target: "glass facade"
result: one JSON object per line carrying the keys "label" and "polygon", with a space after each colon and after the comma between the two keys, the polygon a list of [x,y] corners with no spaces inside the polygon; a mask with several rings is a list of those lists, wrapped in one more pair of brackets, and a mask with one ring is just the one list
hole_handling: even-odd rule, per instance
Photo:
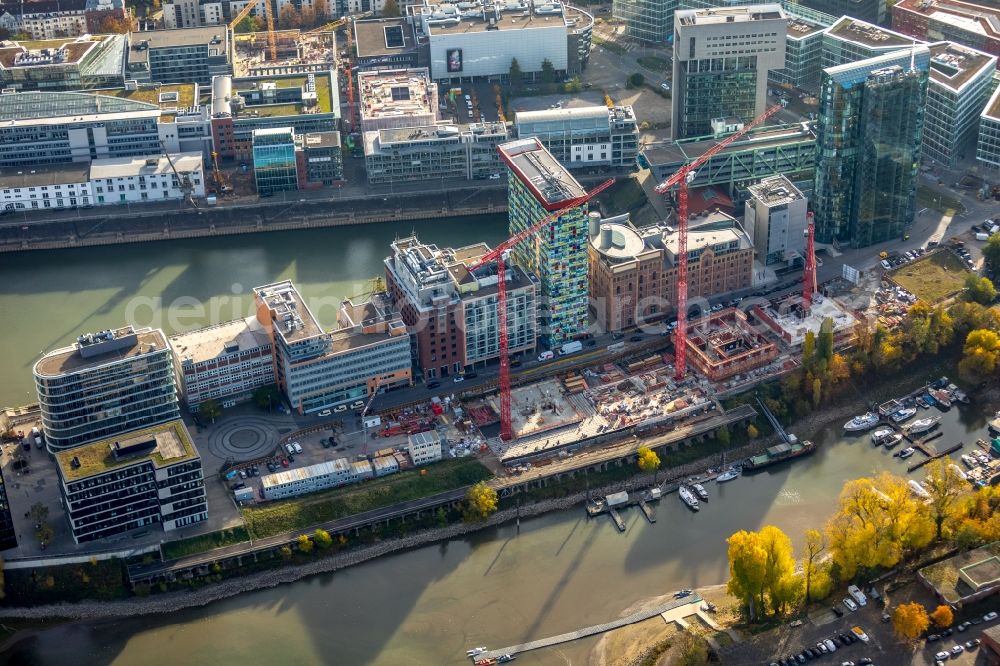
{"label": "glass facade", "polygon": [[1000,169],[1000,88],[997,88],[980,119],[976,158],[980,163],[989,168]]}
{"label": "glass facade", "polygon": [[625,22],[627,37],[647,42],[667,42],[672,34],[674,12],[678,7],[678,0],[613,0],[612,13],[614,18]]}
{"label": "glass facade", "polygon": [[835,242],[853,247],[863,247],[901,236],[913,219],[928,81],[929,53],[925,46],[823,71],[817,134],[818,153],[813,198],[817,240],[826,243]]}
{"label": "glass facade", "polygon": [[255,178],[258,194],[272,194],[276,192],[298,190],[297,168],[295,150],[295,136],[293,128],[260,129],[253,132],[253,158]]}
{"label": "glass facade", "polygon": [[747,123],[755,117],[757,73],[757,56],[737,56],[732,57],[691,60],[679,63],[681,80],[675,82],[675,103],[681,103],[679,123],[674,132],[675,139],[702,136],[712,133],[711,120],[723,116],[737,116]]}

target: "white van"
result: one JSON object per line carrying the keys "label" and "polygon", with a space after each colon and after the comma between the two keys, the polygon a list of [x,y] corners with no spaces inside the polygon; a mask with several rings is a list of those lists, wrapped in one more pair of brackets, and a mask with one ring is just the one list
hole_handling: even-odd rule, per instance
{"label": "white van", "polygon": [[303,450],[300,444],[296,442],[294,442],[290,445],[294,448],[294,453],[298,454],[302,454]]}
{"label": "white van", "polygon": [[852,598],[853,598],[861,608],[867,605],[867,598],[863,592],[855,585],[849,585],[847,589]]}

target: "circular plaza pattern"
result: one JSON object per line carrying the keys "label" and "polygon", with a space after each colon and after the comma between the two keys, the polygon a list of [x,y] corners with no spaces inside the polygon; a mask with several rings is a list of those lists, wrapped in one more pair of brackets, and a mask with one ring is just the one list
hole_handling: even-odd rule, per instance
{"label": "circular plaza pattern", "polygon": [[260,417],[241,417],[218,424],[209,435],[208,446],[213,454],[221,459],[232,458],[237,462],[250,460],[273,454],[280,436],[277,424]]}

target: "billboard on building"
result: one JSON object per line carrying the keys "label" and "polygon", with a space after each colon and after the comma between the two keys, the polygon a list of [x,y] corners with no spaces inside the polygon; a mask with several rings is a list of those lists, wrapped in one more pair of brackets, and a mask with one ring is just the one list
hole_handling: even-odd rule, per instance
{"label": "billboard on building", "polygon": [[450,73],[458,73],[462,72],[463,66],[463,62],[462,49],[448,49],[446,53],[447,67],[447,71]]}

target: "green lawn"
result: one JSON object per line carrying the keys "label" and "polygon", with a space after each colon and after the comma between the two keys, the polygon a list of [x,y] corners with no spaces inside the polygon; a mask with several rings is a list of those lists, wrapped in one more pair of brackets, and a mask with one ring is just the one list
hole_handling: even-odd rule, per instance
{"label": "green lawn", "polygon": [[929,187],[921,185],[917,191],[917,208],[929,208],[938,211],[947,215],[954,215],[964,211],[965,207],[960,200],[952,196],[939,193]]}
{"label": "green lawn", "polygon": [[234,528],[222,530],[171,542],[163,544],[162,549],[164,558],[168,560],[175,559],[246,541],[249,539],[249,534],[245,527],[239,526]]}
{"label": "green lawn", "polygon": [[247,527],[254,538],[262,538],[288,531],[303,528],[367,511],[451,490],[489,478],[492,474],[474,458],[446,460],[427,466],[425,475],[421,475],[419,470],[411,470],[358,484],[324,491],[296,498],[244,507],[243,514]]}
{"label": "green lawn", "polygon": [[962,289],[969,272],[951,251],[940,251],[917,261],[903,266],[890,274],[892,279],[920,299],[932,304],[941,301]]}
{"label": "green lawn", "polygon": [[637,62],[642,66],[654,71],[658,71],[666,73],[670,68],[670,62],[666,59],[655,56],[645,56],[637,58]]}

